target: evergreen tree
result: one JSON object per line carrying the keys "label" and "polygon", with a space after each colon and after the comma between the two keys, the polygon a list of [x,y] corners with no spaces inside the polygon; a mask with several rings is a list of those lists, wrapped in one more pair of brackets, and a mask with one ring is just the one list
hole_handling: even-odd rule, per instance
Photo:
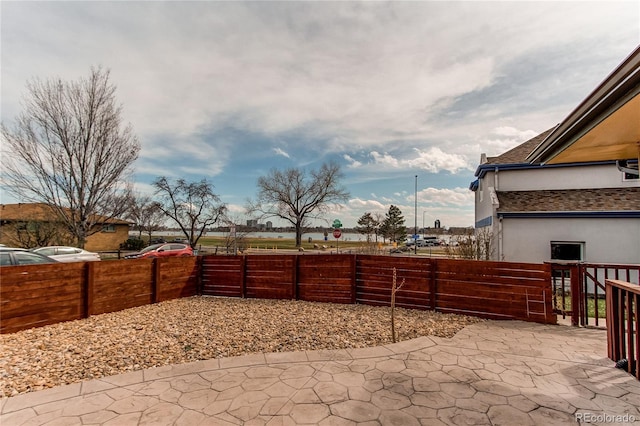
{"label": "evergreen tree", "polygon": [[405,225],[405,221],[401,211],[397,206],[391,205],[385,217],[380,229],[382,234],[392,242],[403,243],[406,239],[407,233]]}
{"label": "evergreen tree", "polygon": [[367,212],[361,216],[358,221],[358,226],[356,226],[356,230],[361,234],[366,235],[367,239],[367,243],[370,243],[372,238],[372,234],[375,234],[377,238],[378,230],[381,224],[368,212]]}

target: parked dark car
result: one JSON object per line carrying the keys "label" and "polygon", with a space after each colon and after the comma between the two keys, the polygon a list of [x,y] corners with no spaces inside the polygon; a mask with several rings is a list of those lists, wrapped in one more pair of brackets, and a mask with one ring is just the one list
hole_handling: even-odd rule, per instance
{"label": "parked dark car", "polygon": [[44,264],[53,263],[57,263],[59,262],[47,256],[24,249],[20,248],[0,247],[0,266],[19,265]]}
{"label": "parked dark car", "polygon": [[185,244],[189,245],[190,243],[188,239],[184,238],[176,238],[172,240],[169,242],[174,243],[178,243]]}
{"label": "parked dark car", "polygon": [[166,241],[162,238],[154,238],[149,241],[149,245],[160,244],[166,243]]}
{"label": "parked dark car", "polygon": [[145,248],[139,252],[130,254],[124,256],[125,259],[144,258],[169,257],[181,257],[192,256],[194,255],[193,250],[188,244],[170,243],[165,243],[163,244],[155,244]]}

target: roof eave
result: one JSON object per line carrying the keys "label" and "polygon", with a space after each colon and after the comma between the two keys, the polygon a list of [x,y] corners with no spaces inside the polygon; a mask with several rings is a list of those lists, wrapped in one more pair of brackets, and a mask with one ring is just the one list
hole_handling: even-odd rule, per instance
{"label": "roof eave", "polygon": [[527,157],[527,161],[534,163],[545,163],[563,150],[575,140],[596,119],[619,107],[622,98],[628,100],[629,96],[640,91],[640,44],[592,93],[558,125]]}

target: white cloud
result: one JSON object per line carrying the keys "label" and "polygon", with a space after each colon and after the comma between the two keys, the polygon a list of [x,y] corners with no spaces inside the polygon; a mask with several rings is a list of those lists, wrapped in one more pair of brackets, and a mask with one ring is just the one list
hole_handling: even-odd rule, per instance
{"label": "white cloud", "polygon": [[377,200],[364,200],[359,198],[356,198],[349,200],[348,205],[350,208],[359,210],[370,211],[374,211],[383,210],[387,207],[382,203]]}
{"label": "white cloud", "polygon": [[[455,187],[457,188],[427,188],[418,192],[418,202],[420,205],[435,206],[458,206],[460,207],[473,205],[474,199],[474,193],[467,188]],[[412,201],[414,200],[414,195],[407,198]]]}
{"label": "white cloud", "polygon": [[381,154],[373,150],[370,154],[376,164],[387,166],[394,168],[400,168],[401,162],[392,156],[386,153],[385,154]]}
{"label": "white cloud", "polygon": [[290,158],[290,155],[286,152],[280,148],[273,148],[273,151],[278,155],[282,156],[286,158]]}
{"label": "white cloud", "polygon": [[[635,2],[544,2],[35,2],[7,2],[2,5],[2,48],[3,52],[2,75],[2,120],[11,120],[20,110],[19,98],[29,77],[75,79],[86,75],[93,64],[110,68],[125,121],[130,121],[144,146],[135,168],[140,176],[182,176],[187,173],[215,177],[222,190],[241,197],[254,191],[256,163],[241,152],[254,143],[256,152],[273,150],[276,155],[313,166],[333,154],[347,164],[348,184],[358,188],[353,197],[364,201],[374,189],[377,202],[391,204],[402,197],[384,177],[406,170],[462,176],[475,169],[481,154],[498,155],[561,121],[638,43],[639,19]],[[451,188],[452,193],[421,194],[459,206],[460,216],[448,211],[451,222],[468,218],[474,202]]]}
{"label": "white cloud", "polygon": [[416,158],[405,161],[410,167],[422,169],[433,173],[437,173],[444,170],[454,173],[461,169],[469,169],[469,164],[467,159],[463,156],[455,154],[450,154],[443,152],[439,147],[433,147],[426,151],[423,151],[419,149],[415,148]]}
{"label": "white cloud", "polygon": [[358,168],[362,166],[362,162],[356,160],[347,154],[344,154],[343,157],[348,163],[348,167],[351,168]]}
{"label": "white cloud", "polygon": [[443,152],[439,147],[432,147],[427,150],[422,150],[418,148],[413,149],[414,154],[409,158],[402,159],[396,158],[387,153],[381,154],[374,150],[370,154],[373,159],[374,164],[393,169],[409,169],[422,170],[433,173],[437,173],[443,171],[447,171],[454,173],[462,169],[473,169],[469,161],[465,156],[457,154],[450,154]]}
{"label": "white cloud", "polygon": [[[26,68],[18,69],[10,65],[2,72],[11,84],[3,86],[3,92],[22,85],[21,77],[40,74],[45,61],[49,72],[77,78],[94,63],[110,66],[128,117],[143,136],[169,133],[181,137],[209,127],[234,126],[270,135],[296,130],[330,141],[333,149],[347,149],[347,144],[376,145],[396,139],[427,139],[438,123],[428,123],[432,114],[462,95],[485,89],[503,77],[502,64],[566,37],[565,32],[584,39],[598,39],[598,26],[588,25],[593,12],[619,20],[618,6],[591,4],[589,13],[575,14],[574,6],[497,4],[433,3],[294,3],[273,4],[204,2],[186,3],[95,3],[73,4],[73,19],[67,15],[71,6],[59,3],[46,4],[44,11],[30,10],[29,40],[46,42],[41,55],[9,51]],[[474,112],[497,108],[504,112],[505,105],[486,105]],[[459,25],[461,17],[473,18],[474,26]],[[16,29],[12,26],[3,29],[3,38]],[[478,28],[492,28],[478,37]],[[545,16],[545,20],[531,19],[531,15]],[[605,26],[601,34],[613,37]],[[557,27],[549,24],[549,20],[563,23]],[[12,25],[25,25],[26,17]],[[584,34],[585,27],[592,28],[591,34]],[[65,21],[65,27],[52,24]]]}
{"label": "white cloud", "polygon": [[477,142],[479,146],[488,156],[493,156],[501,154],[542,133],[534,130],[520,130],[513,127],[499,127],[494,130],[482,140]]}

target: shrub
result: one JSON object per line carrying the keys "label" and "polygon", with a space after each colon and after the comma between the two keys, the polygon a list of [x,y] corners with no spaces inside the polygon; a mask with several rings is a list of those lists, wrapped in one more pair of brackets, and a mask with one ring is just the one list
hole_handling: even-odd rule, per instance
{"label": "shrub", "polygon": [[124,250],[133,250],[138,251],[145,247],[145,243],[142,239],[136,238],[130,238],[120,245],[120,248]]}

